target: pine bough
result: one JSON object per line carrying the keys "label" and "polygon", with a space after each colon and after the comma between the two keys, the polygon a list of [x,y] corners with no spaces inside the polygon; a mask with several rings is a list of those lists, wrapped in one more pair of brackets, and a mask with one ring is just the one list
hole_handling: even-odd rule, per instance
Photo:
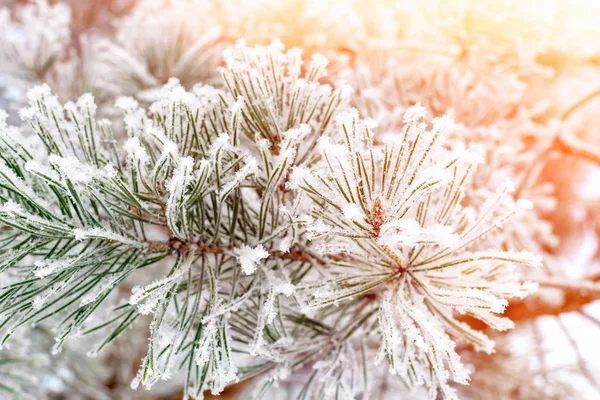
{"label": "pine bough", "polygon": [[[511,328],[512,322],[500,316],[511,297],[523,297],[536,288],[520,281],[514,265],[539,266],[539,258],[528,253],[487,248],[482,238],[529,204],[524,201],[498,218],[496,208],[510,191],[509,184],[477,210],[463,206],[463,197],[479,157],[447,137],[453,125],[446,117],[425,124],[425,110],[417,104],[405,113],[401,132],[378,132],[374,120],[363,120],[349,105],[349,87],[322,84],[327,60],[316,54],[306,66],[297,50],[286,51],[276,41],[269,47],[248,48],[241,43],[225,52],[221,88],[198,85],[188,92],[174,79],[163,88],[159,99],[144,110],[131,98],[121,98],[116,105],[125,113],[115,132],[126,130],[126,141],[113,134],[109,121],[97,119],[93,96],[84,94],[76,103],[61,104],[46,85],[29,90],[29,106],[20,113],[36,136],[26,140],[17,129],[0,122],[1,251],[0,342],[9,346],[15,333],[33,324],[52,328],[57,353],[72,336],[102,335],[91,355],[103,350],[144,315],[152,316],[147,351],[133,385],[147,388],[181,370],[185,381],[185,398],[201,398],[205,389],[219,394],[227,385],[259,375],[263,378],[253,395],[259,397],[290,373],[305,377],[298,398],[367,398],[377,390],[372,364],[387,363],[387,372],[411,387],[426,386],[430,397],[456,398],[453,383],[468,384],[469,372],[456,351],[457,342],[491,353],[495,344],[483,333],[470,328],[466,320],[474,317],[499,330]],[[132,277],[155,274],[160,278],[131,288]]]}

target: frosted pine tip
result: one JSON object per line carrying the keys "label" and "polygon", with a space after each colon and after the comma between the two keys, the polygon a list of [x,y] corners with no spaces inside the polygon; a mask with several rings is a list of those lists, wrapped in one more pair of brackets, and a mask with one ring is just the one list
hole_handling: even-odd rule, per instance
{"label": "frosted pine tip", "polygon": [[348,111],[339,113],[335,120],[338,124],[342,125],[346,125],[346,124],[350,125],[357,122],[359,118],[359,112],[356,108],[352,108]]}
{"label": "frosted pine tip", "polygon": [[369,118],[363,121],[365,127],[370,130],[375,130],[378,126],[378,121],[374,119],[370,118]]}
{"label": "frosted pine tip", "polygon": [[164,155],[172,157],[173,159],[177,158],[179,152],[177,143],[167,139],[164,143],[163,146],[163,153]]}
{"label": "frosted pine tip", "polygon": [[124,96],[117,99],[115,106],[126,112],[132,111],[138,108],[138,102],[134,99],[133,98],[128,96]]}
{"label": "frosted pine tip", "polygon": [[503,188],[507,193],[512,193],[514,192],[516,188],[514,183],[511,179],[507,178],[504,183]]}
{"label": "frosted pine tip", "polygon": [[[275,52],[280,53],[284,51],[285,47],[281,41],[280,39],[274,39],[268,47],[269,52]],[[237,42],[239,43],[243,46],[245,46],[245,42],[243,41],[241,41]]]}
{"label": "frosted pine tip", "polygon": [[141,143],[138,137],[132,137],[126,141],[124,145],[124,148],[129,155],[133,159],[137,159],[141,165],[145,165],[149,161],[149,157],[144,147],[142,147]]}
{"label": "frosted pine tip", "polygon": [[51,96],[51,91],[50,87],[46,84],[44,84],[33,87],[27,91],[27,97],[30,102],[33,103],[44,100],[47,97]]}
{"label": "frosted pine tip", "polygon": [[533,203],[529,200],[525,199],[519,199],[516,204],[519,209],[522,210],[530,210],[534,208],[534,207]]}
{"label": "frosted pine tip", "polygon": [[95,100],[93,95],[89,93],[86,93],[79,97],[76,104],[79,109],[80,110],[84,110],[88,112],[92,117],[96,115],[97,105],[95,104]]}
{"label": "frosted pine tip", "polygon": [[107,129],[111,127],[112,126],[112,122],[110,120],[106,119],[99,119],[101,120],[97,120],[97,123],[98,127]]}
{"label": "frosted pine tip", "polygon": [[531,261],[531,266],[538,268],[542,267],[543,263],[543,256],[538,254],[537,255],[533,255]]}
{"label": "frosted pine tip", "polygon": [[434,119],[433,124],[433,130],[443,135],[448,133],[452,131],[454,128],[455,124],[451,117],[447,115],[443,115],[445,116],[439,117]]}
{"label": "frosted pine tip", "polygon": [[213,142],[210,151],[213,155],[222,147],[228,147],[230,138],[228,134],[226,133],[221,133]]}
{"label": "frosted pine tip", "polygon": [[19,116],[22,120],[27,121],[31,120],[35,117],[36,113],[36,110],[32,107],[27,107],[25,108],[21,108],[19,111]]}
{"label": "frosted pine tip", "polygon": [[180,88],[181,88],[180,82],[178,78],[172,77],[168,79],[167,83],[163,86],[164,91],[174,91]]}
{"label": "frosted pine tip", "polygon": [[341,145],[333,143],[330,137],[326,136],[321,136],[318,140],[318,146],[320,151],[325,152],[330,152],[335,155],[341,157],[347,153],[347,148]]}
{"label": "frosted pine tip", "polygon": [[401,275],[408,270],[408,265],[404,265],[402,261],[395,252],[390,249],[387,245],[383,245],[382,248],[391,259],[396,263],[395,267],[398,275]]}
{"label": "frosted pine tip", "polygon": [[426,109],[419,103],[421,102],[417,102],[416,104],[412,106],[407,108],[404,114],[404,118],[403,121],[407,124],[413,122],[418,121],[425,117],[426,113]]}
{"label": "frosted pine tip", "polygon": [[349,100],[351,96],[354,92],[354,88],[345,82],[344,83],[343,81],[338,83],[338,90],[340,94],[341,99],[344,100]]}
{"label": "frosted pine tip", "polygon": [[329,62],[327,58],[323,55],[319,53],[315,53],[311,58],[312,64],[313,62],[313,67],[321,69],[322,68],[324,69],[328,64]]}
{"label": "frosted pine tip", "polygon": [[65,111],[72,113],[76,113],[77,112],[77,108],[75,104],[71,101],[69,101],[65,103],[63,107]]}

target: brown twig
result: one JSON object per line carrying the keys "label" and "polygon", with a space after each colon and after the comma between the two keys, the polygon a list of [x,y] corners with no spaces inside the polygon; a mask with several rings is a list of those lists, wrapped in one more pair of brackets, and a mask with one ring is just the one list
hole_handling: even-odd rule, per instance
{"label": "brown twig", "polygon": [[[566,154],[586,160],[594,163],[600,166],[600,149],[599,147],[581,140],[571,134],[564,132],[555,136],[552,145],[553,148]],[[573,104],[562,113],[560,117],[563,121],[567,121],[576,111],[600,95],[600,88],[591,92]]]}
{"label": "brown twig", "polygon": [[600,88],[593,91],[582,98],[576,102],[561,114],[561,119],[566,120],[576,111],[583,106],[588,103],[592,100],[600,95]]}
{"label": "brown twig", "polygon": [[564,280],[550,279],[545,279],[543,280],[538,280],[537,282],[540,287],[544,288],[549,288],[558,289],[575,293],[579,293],[581,295],[589,295],[596,296],[600,297],[600,285],[592,279],[585,279],[577,281]]}
{"label": "brown twig", "polygon": [[553,147],[565,154],[586,160],[596,164],[600,166],[600,148],[594,144],[588,143],[570,134],[562,133],[555,137]]}
{"label": "brown twig", "polygon": [[[150,241],[146,242],[147,248],[152,251],[162,251],[185,252],[193,250],[199,253],[218,255],[219,254],[231,254],[235,251],[233,246],[220,243],[206,243],[195,241],[184,241],[177,238],[172,238],[167,241]],[[302,262],[315,262],[321,265],[326,265],[328,261],[342,261],[349,257],[343,254],[336,254],[324,256],[320,256],[304,249],[299,247],[294,247],[287,252],[283,252],[276,250],[269,250],[269,257],[284,260]]]}
{"label": "brown twig", "polygon": [[[580,312],[584,306],[600,299],[600,286],[596,284],[600,279],[600,275],[592,275],[580,281],[575,282],[571,281],[563,282],[551,280],[547,280],[538,282],[541,287],[556,289],[561,291],[563,295],[563,300],[560,304],[555,304],[527,299],[525,300],[512,301],[504,312],[503,316],[508,318],[515,322],[529,321],[544,316],[557,316],[571,312]],[[470,317],[466,317],[462,319],[469,324],[473,329],[483,330],[489,327],[484,322]]]}
{"label": "brown twig", "polygon": [[[563,304],[550,304],[528,300],[511,302],[503,315],[516,322],[521,321],[532,320],[538,317],[550,315],[555,316],[568,312],[579,311],[584,306],[596,300],[600,300],[600,272],[586,277],[579,281],[564,281],[549,279],[537,281],[542,288],[550,288],[562,291],[564,298]],[[189,251],[194,247],[195,251],[207,254],[224,254],[233,253],[233,246],[216,243],[186,242],[176,238],[172,238],[168,241],[147,241],[148,248],[154,251]],[[313,262],[324,266],[330,261],[348,260],[348,255],[339,254],[320,256],[300,247],[294,247],[289,252],[269,251],[269,258],[300,262]],[[467,318],[467,322],[475,329],[485,329],[487,326],[483,321]]]}

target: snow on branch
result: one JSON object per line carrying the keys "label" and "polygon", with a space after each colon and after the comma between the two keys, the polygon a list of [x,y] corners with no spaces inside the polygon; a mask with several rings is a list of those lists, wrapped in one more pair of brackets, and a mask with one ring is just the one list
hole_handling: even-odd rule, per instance
{"label": "snow on branch", "polygon": [[[451,135],[455,127],[449,116],[426,120],[426,109],[418,104],[405,110],[397,131],[378,132],[376,120],[362,120],[358,111],[349,107],[351,89],[345,86],[335,89],[325,83],[327,60],[317,54],[306,64],[298,50],[286,50],[279,41],[264,47],[247,47],[241,42],[226,50],[221,86],[198,85],[187,91],[177,79],[169,79],[148,107],[129,97],[116,102],[123,115],[114,126],[96,117],[97,107],[91,94],[63,105],[47,85],[29,90],[29,105],[20,112],[38,139],[36,145],[25,144],[14,129],[0,123],[0,220],[6,229],[1,230],[0,269],[12,275],[0,297],[0,341],[7,344],[21,327],[48,321],[54,333],[57,353],[72,337],[92,333],[101,338],[90,354],[97,354],[113,342],[142,315],[151,315],[147,351],[132,386],[150,387],[182,368],[185,378],[185,396],[199,398],[207,388],[217,395],[229,384],[272,370],[273,381],[310,364],[327,383],[327,391],[357,396],[369,389],[363,384],[352,385],[352,375],[343,369],[361,350],[376,353],[369,361],[385,362],[390,373],[411,387],[425,386],[432,397],[457,398],[452,383],[468,384],[470,374],[456,350],[457,343],[468,343],[489,354],[495,348],[492,339],[460,320],[467,315],[499,330],[511,329],[513,323],[502,315],[512,297],[524,298],[536,285],[522,282],[516,265],[533,269],[542,263],[539,256],[492,246],[483,238],[529,207],[525,200],[505,207],[510,184],[494,192],[477,208],[464,203],[481,157]],[[315,395],[324,386],[309,379],[304,390]],[[132,287],[124,283],[155,275],[154,281]],[[106,310],[112,300],[120,305]]]}

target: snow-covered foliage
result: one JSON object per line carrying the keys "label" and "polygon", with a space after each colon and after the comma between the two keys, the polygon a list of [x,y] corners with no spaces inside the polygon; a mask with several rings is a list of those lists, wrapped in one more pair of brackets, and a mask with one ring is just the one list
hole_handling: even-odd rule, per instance
{"label": "snow-covered foliage", "polygon": [[208,2],[188,1],[170,3],[160,0],[145,0],[138,2],[132,12],[117,22],[115,33],[108,38],[104,35],[92,34],[85,38],[84,48],[85,72],[94,91],[103,101],[113,101],[116,96],[152,97],[151,89],[158,89],[172,77],[178,78],[184,87],[191,88],[195,83],[214,81],[223,46],[217,42],[221,34],[221,28]]}
{"label": "snow-covered foliage", "polygon": [[[229,384],[269,369],[289,373],[310,362],[323,373],[339,367],[340,359],[326,355],[345,353],[342,337],[356,339],[367,326],[376,327],[380,351],[374,362],[387,358],[391,371],[412,386],[425,384],[433,399],[439,389],[448,399],[455,396],[447,381],[467,383],[469,374],[455,350],[456,341],[464,341],[490,353],[494,343],[456,317],[455,311],[502,330],[512,327],[510,321],[496,316],[506,308],[506,297],[524,297],[533,286],[520,284],[512,264],[539,265],[537,255],[478,246],[477,240],[519,211],[518,207],[499,217],[493,213],[507,190],[501,190],[478,210],[460,205],[479,156],[465,149],[455,150],[446,143],[454,124],[446,117],[435,119],[430,129],[424,121],[424,109],[419,105],[406,109],[403,131],[391,132],[376,143],[374,120],[361,120],[356,110],[347,108],[350,88],[334,89],[318,82],[325,74],[326,60],[318,54],[305,66],[298,50],[285,51],[278,41],[267,47],[246,48],[243,43],[226,50],[222,90],[200,84],[187,92],[175,78],[169,81],[146,111],[132,97],[118,100],[128,138],[122,148],[117,146],[108,121],[95,119],[97,108],[90,94],[62,105],[46,85],[29,90],[29,106],[19,113],[40,139],[36,147],[23,145],[15,128],[2,126],[2,181],[4,200],[0,220],[11,229],[4,232],[3,269],[18,272],[13,284],[4,288],[1,304],[4,343],[23,325],[61,316],[52,327],[56,337],[55,352],[72,336],[105,329],[98,351],[112,341],[140,315],[153,315],[147,352],[133,385],[150,387],[184,367],[187,395],[198,398],[206,388],[216,394]],[[132,288],[128,304],[117,306],[105,322],[94,317],[109,294],[142,269],[165,263],[170,266],[158,280]],[[342,389],[357,396],[365,387],[351,387],[343,374],[325,388],[327,394]],[[165,239],[151,240],[147,230],[161,230]]]}
{"label": "snow-covered foliage", "polygon": [[[525,78],[513,68],[494,65],[477,54],[458,59],[449,56],[427,55],[414,59],[408,64],[406,54],[384,57],[375,57],[371,60],[357,60],[356,65],[343,71],[343,76],[357,87],[353,100],[354,105],[365,115],[378,121],[383,130],[397,129],[402,120],[402,115],[408,106],[419,102],[431,113],[433,118],[448,114],[453,116],[457,126],[450,135],[461,143],[468,143],[472,149],[477,149],[484,160],[475,172],[464,202],[477,209],[489,198],[504,187],[508,179],[514,183],[513,193],[503,198],[497,211],[506,212],[515,206],[520,197],[533,202],[534,209],[520,214],[512,222],[486,236],[487,241],[499,243],[505,248],[520,248],[539,253],[555,247],[558,243],[547,217],[554,209],[553,187],[549,184],[532,186],[528,180],[534,179],[541,167],[535,162],[544,155],[556,129],[555,122],[541,123],[535,120],[541,111],[525,106]],[[393,73],[380,73],[390,69]]]}
{"label": "snow-covered foliage", "polygon": [[47,0],[39,0],[12,9],[6,8],[0,8],[0,73],[0,106],[13,110],[24,105],[25,92],[29,86],[46,82],[62,93],[71,90],[78,61],[71,59],[72,52],[70,48],[71,38],[71,31],[69,25],[71,21],[71,10],[67,5],[59,3],[50,6]]}
{"label": "snow-covered foliage", "polygon": [[476,155],[446,149],[443,142],[453,124],[445,117],[434,119],[431,131],[423,121],[424,109],[418,104],[407,110],[404,117],[405,128],[402,133],[384,137],[380,146],[373,143],[372,121],[360,121],[355,110],[337,117],[345,138],[342,143],[333,143],[326,137],[319,140],[323,160],[308,170],[301,166],[296,167],[290,178],[291,186],[299,188],[313,200],[307,231],[325,254],[333,252],[348,257],[325,269],[326,280],[321,275],[307,285],[299,286],[306,311],[340,303],[342,299],[370,299],[378,305],[378,319],[382,340],[380,357],[389,359],[391,371],[414,385],[426,383],[435,399],[435,388],[439,386],[447,399],[454,396],[446,383],[449,377],[459,383],[467,383],[469,373],[461,364],[448,333],[455,339],[468,342],[487,352],[493,351],[493,342],[453,316],[453,310],[482,320],[492,327],[502,330],[512,327],[510,321],[496,317],[507,305],[505,297],[525,297],[533,287],[521,284],[511,270],[512,264],[541,265],[541,260],[527,253],[497,250],[476,245],[479,238],[502,225],[503,221],[519,210],[497,217],[493,212],[508,191],[502,190],[477,210],[460,206],[467,180],[478,159]]}

